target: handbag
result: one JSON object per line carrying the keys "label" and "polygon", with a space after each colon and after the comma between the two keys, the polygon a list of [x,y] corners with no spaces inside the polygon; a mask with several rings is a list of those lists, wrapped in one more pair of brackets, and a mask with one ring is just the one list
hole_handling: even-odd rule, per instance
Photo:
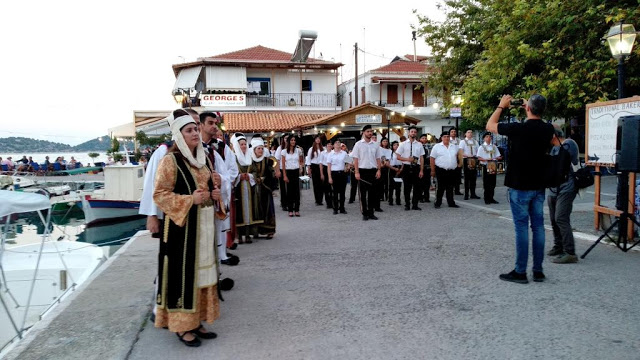
{"label": "handbag", "polygon": [[585,167],[581,167],[573,173],[574,179],[574,184],[578,189],[582,189],[594,185],[594,177],[589,168]]}

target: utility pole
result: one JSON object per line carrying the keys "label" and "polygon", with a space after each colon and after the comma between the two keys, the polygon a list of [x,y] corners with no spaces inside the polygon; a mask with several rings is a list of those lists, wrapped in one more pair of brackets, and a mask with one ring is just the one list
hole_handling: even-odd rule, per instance
{"label": "utility pole", "polygon": [[358,106],[358,90],[359,92],[358,85],[358,45],[356,42],[354,46],[355,50],[355,87],[354,91],[355,95],[355,106]]}
{"label": "utility pole", "polygon": [[416,62],[417,62],[416,45],[416,30],[412,31],[412,37],[414,48],[414,57],[413,61]]}

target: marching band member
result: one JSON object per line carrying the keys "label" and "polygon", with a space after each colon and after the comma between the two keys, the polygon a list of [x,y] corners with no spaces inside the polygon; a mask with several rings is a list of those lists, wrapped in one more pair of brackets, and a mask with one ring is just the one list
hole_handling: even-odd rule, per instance
{"label": "marching band member", "polygon": [[389,161],[391,158],[392,152],[390,148],[389,140],[385,137],[383,137],[380,142],[381,150],[381,160],[382,164],[381,175],[381,189],[380,200],[382,201],[386,200],[389,192],[390,173],[389,166]]}
{"label": "marching band member", "polygon": [[332,200],[333,202],[332,187],[330,183],[329,185],[328,178],[328,172],[327,165],[328,167],[327,159],[328,155],[332,152],[333,146],[330,142],[327,142],[325,149],[321,153],[321,162],[320,167],[322,172],[324,176],[323,188],[325,200],[328,209],[333,209]]}
{"label": "marching band member", "polygon": [[344,206],[345,200],[345,193],[348,170],[348,166],[346,164],[346,157],[348,156],[345,151],[342,151],[341,146],[341,142],[337,139],[335,139],[333,145],[334,150],[328,154],[327,159],[328,182],[332,185],[333,189],[333,213],[336,214],[339,212],[343,214],[347,214]]}
{"label": "marching band member", "polygon": [[422,145],[424,150],[423,161],[423,171],[424,175],[422,178],[420,183],[421,187],[421,202],[430,203],[430,188],[431,182],[429,154],[430,151],[427,144],[428,142],[428,136],[426,133],[421,135],[419,140]]}
{"label": "marching band member", "polygon": [[492,144],[492,137],[490,132],[485,132],[483,139],[484,141],[482,145],[478,149],[477,156],[483,166],[483,177],[484,199],[485,204],[499,204],[494,198],[494,192],[496,184],[497,165],[495,160],[501,160],[501,155],[498,147]]}
{"label": "marching band member", "polygon": [[[417,133],[417,126],[411,125],[408,129],[409,138],[399,146],[396,152],[397,157],[404,165],[403,181],[404,185],[405,211],[412,210],[422,210],[417,206],[421,196],[421,180],[424,175],[423,171],[424,165],[424,149],[421,143],[416,139]],[[411,191],[413,188],[413,199],[411,199]]]}
{"label": "marching band member", "polygon": [[431,166],[431,176],[437,178],[436,200],[434,204],[435,208],[441,208],[443,194],[446,192],[446,198],[449,207],[458,208],[459,206],[455,204],[453,196],[453,191],[456,179],[456,171],[458,163],[458,146],[449,143],[449,133],[444,131],[441,135],[441,142],[435,145],[431,152],[430,158]]}
{"label": "marching band member", "polygon": [[374,215],[375,205],[375,200],[379,198],[375,186],[375,181],[380,178],[380,171],[381,165],[380,158],[381,149],[378,144],[372,141],[373,131],[370,125],[365,125],[362,130],[363,136],[355,145],[352,152],[355,170],[355,176],[358,183],[360,196],[361,210],[365,221],[370,219],[375,220],[379,219]]}
{"label": "marching band member", "polygon": [[[454,185],[455,192],[454,190],[455,195],[463,195],[460,191],[461,178],[462,172],[462,164],[458,164],[460,165],[456,168],[455,176]],[[449,132],[450,144],[454,145],[459,148],[460,144],[460,141],[458,137],[457,139],[457,130],[456,128],[452,128]]]}
{"label": "marching band member", "polygon": [[321,154],[323,150],[321,135],[316,135],[314,139],[313,145],[309,148],[306,159],[307,171],[307,175],[311,177],[312,180],[314,196],[316,205],[323,205],[322,201],[324,190],[325,177],[321,170],[321,163],[322,159]]}
{"label": "marching band member", "polygon": [[476,194],[477,164],[477,154],[479,146],[478,142],[473,137],[473,130],[466,130],[465,137],[460,144],[460,149],[462,150],[463,160],[464,182],[464,186],[465,190],[464,195],[464,200],[469,200],[469,193],[471,199],[480,199]]}
{"label": "marching band member", "polygon": [[286,145],[285,149],[281,151],[281,161],[285,169],[283,176],[287,189],[287,207],[289,217],[295,216],[300,217],[299,209],[300,205],[300,192],[299,177],[301,174],[304,164],[304,157],[303,152],[297,145],[297,136],[290,136]]}
{"label": "marching band member", "polygon": [[396,179],[401,179],[403,168],[402,162],[398,160],[396,152],[398,148],[399,144],[396,140],[391,144],[392,150],[391,156],[389,162],[389,174],[390,172],[389,191],[388,198],[390,206],[393,206],[394,192],[395,192],[396,205],[401,205],[400,197],[401,181],[396,181]]}

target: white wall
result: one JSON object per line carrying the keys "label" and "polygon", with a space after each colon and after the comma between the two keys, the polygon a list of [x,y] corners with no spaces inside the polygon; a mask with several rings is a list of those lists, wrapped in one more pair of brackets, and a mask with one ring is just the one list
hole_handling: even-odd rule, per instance
{"label": "white wall", "polygon": [[300,93],[301,89],[301,80],[312,80],[312,91],[307,93],[336,94],[336,74],[329,71],[314,70],[314,72],[290,72],[286,70],[274,70],[273,73],[269,70],[258,70],[249,68],[247,71],[247,77],[256,78],[267,78],[271,79],[271,93]]}

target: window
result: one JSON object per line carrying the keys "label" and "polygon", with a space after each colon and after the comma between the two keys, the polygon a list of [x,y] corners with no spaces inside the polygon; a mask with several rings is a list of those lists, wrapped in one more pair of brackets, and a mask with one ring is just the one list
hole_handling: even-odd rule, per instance
{"label": "window", "polygon": [[302,80],[302,91],[312,91],[312,81],[310,80]]}
{"label": "window", "polygon": [[270,78],[247,78],[247,93],[253,95],[270,95]]}

